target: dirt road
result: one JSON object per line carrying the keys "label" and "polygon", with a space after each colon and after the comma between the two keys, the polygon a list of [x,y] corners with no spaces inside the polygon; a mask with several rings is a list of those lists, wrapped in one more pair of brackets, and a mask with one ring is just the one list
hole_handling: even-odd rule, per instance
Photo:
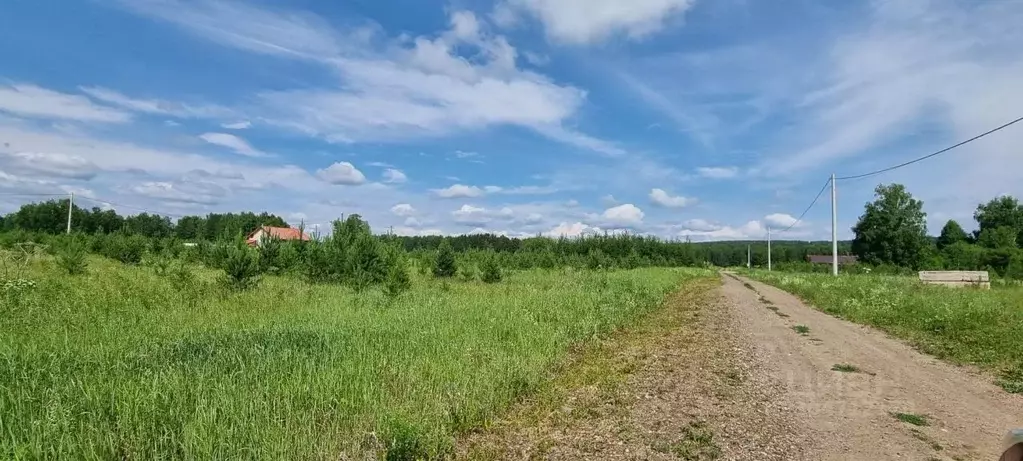
{"label": "dirt road", "polygon": [[[995,460],[1001,438],[1012,427],[1023,427],[1023,395],[1011,395],[991,383],[991,379],[967,369],[942,363],[874,330],[831,317],[804,305],[796,297],[769,286],[726,274],[718,288],[674,299],[667,312],[680,314],[657,321],[674,324],[653,340],[619,348],[607,363],[626,363],[633,369],[614,393],[587,399],[588,386],[571,389],[563,409],[528,425],[510,424],[472,443],[488,449],[463,452],[468,458],[517,459],[784,459],[879,460],[884,459]],[[560,413],[583,416],[564,418]]]}

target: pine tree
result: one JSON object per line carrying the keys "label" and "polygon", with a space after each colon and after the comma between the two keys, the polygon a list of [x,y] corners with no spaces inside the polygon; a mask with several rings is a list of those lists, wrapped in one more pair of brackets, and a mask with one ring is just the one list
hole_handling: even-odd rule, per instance
{"label": "pine tree", "polygon": [[454,252],[447,240],[443,240],[438,249],[438,254],[434,265],[433,272],[436,277],[452,277],[456,275],[457,271],[457,266]]}
{"label": "pine tree", "polygon": [[391,297],[395,297],[407,291],[411,288],[411,281],[408,273],[406,260],[402,257],[394,257],[391,261],[384,287],[385,293]]}
{"label": "pine tree", "polygon": [[480,277],[483,282],[488,284],[499,283],[502,279],[502,275],[500,266],[497,260],[497,256],[492,251],[484,257],[481,266],[481,272]]}

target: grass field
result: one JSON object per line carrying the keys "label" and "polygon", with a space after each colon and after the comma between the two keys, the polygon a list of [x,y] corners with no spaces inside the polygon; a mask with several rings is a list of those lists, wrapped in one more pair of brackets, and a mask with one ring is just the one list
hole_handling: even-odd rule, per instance
{"label": "grass field", "polygon": [[35,287],[4,287],[0,318],[0,458],[57,459],[338,459],[341,454],[384,453],[392,460],[441,454],[452,449],[454,435],[486,423],[524,394],[544,386],[573,345],[608,333],[651,312],[681,282],[711,275],[708,270],[644,269],[617,272],[533,271],[514,273],[499,285],[417,280],[412,291],[393,301],[377,290],[358,294],[344,287],[310,285],[290,277],[267,277],[253,290],[235,294],[212,283],[213,273],[200,271],[197,282],[175,283],[145,267],[128,267],[95,258],[85,276],[64,276],[46,260],[36,262],[22,277],[35,281]]}
{"label": "grass field", "polygon": [[771,284],[801,297],[823,311],[852,321],[877,327],[893,335],[907,340],[922,351],[953,362],[974,364],[998,374],[1000,386],[1011,392],[1023,392],[1023,286],[998,287],[987,290],[922,285],[913,277],[866,275],[843,275],[837,278],[824,274],[753,271],[748,273],[752,278]]}

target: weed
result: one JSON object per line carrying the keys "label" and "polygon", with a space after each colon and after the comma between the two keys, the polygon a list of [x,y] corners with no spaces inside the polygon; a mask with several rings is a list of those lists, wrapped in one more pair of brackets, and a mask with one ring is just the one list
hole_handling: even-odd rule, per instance
{"label": "weed", "polygon": [[793,330],[803,336],[808,335],[810,331],[810,327],[809,327],[805,325],[796,325],[792,327]]}
{"label": "weed", "polygon": [[929,421],[925,415],[919,415],[911,413],[892,412],[891,415],[898,420],[915,426],[929,426]]}
{"label": "weed", "polygon": [[1002,372],[997,382],[1003,389],[1010,393],[1014,393],[1016,394],[1023,393],[1023,362],[1003,371]]}
{"label": "weed", "polygon": [[849,373],[853,373],[861,371],[859,368],[853,365],[847,364],[835,364],[830,370],[834,371]]}
{"label": "weed", "polygon": [[721,457],[721,450],[714,440],[714,433],[702,420],[690,423],[682,429],[682,437],[676,442],[671,445],[671,452],[681,459],[688,461],[694,461],[715,460]]}

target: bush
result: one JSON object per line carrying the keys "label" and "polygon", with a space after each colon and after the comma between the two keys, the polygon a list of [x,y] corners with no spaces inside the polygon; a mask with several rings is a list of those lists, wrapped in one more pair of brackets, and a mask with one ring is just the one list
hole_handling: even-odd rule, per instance
{"label": "bush", "polygon": [[495,254],[491,254],[484,258],[481,267],[481,272],[480,277],[483,282],[488,284],[499,283],[502,279],[502,273]]}
{"label": "bush", "polygon": [[139,264],[142,260],[149,242],[144,237],[137,235],[126,235],[118,233],[110,235],[106,240],[104,246],[103,253],[106,257],[117,260],[125,264]]}
{"label": "bush", "polygon": [[262,239],[258,248],[260,271],[273,274],[277,273],[281,268],[280,261],[280,257],[282,249],[282,241],[275,236],[270,236]]}
{"label": "bush", "polygon": [[232,288],[238,290],[244,290],[253,287],[258,281],[259,267],[258,254],[254,251],[241,243],[229,249],[227,257],[224,263],[224,268],[227,284]]}
{"label": "bush", "polygon": [[447,240],[443,240],[438,249],[438,253],[433,268],[433,274],[437,277],[452,277],[456,275],[457,271],[457,266],[454,252]]}
{"label": "bush", "polygon": [[70,275],[77,275],[85,273],[87,268],[86,249],[85,243],[77,237],[67,240],[56,257],[58,265]]}
{"label": "bush", "polygon": [[587,258],[587,269],[595,270],[607,267],[607,259],[602,250],[598,248],[590,249]]}
{"label": "bush", "polygon": [[477,276],[477,269],[475,265],[471,264],[464,264],[459,265],[458,272],[459,277],[462,281],[469,282],[476,280]]}
{"label": "bush", "polygon": [[386,281],[384,286],[384,290],[387,295],[391,297],[395,297],[407,291],[411,288],[411,281],[408,273],[407,262],[403,257],[395,256],[390,262]]}
{"label": "bush", "polygon": [[348,272],[350,284],[357,290],[361,290],[384,281],[388,274],[388,265],[385,259],[383,244],[376,238],[367,232],[352,237],[348,253]]}

